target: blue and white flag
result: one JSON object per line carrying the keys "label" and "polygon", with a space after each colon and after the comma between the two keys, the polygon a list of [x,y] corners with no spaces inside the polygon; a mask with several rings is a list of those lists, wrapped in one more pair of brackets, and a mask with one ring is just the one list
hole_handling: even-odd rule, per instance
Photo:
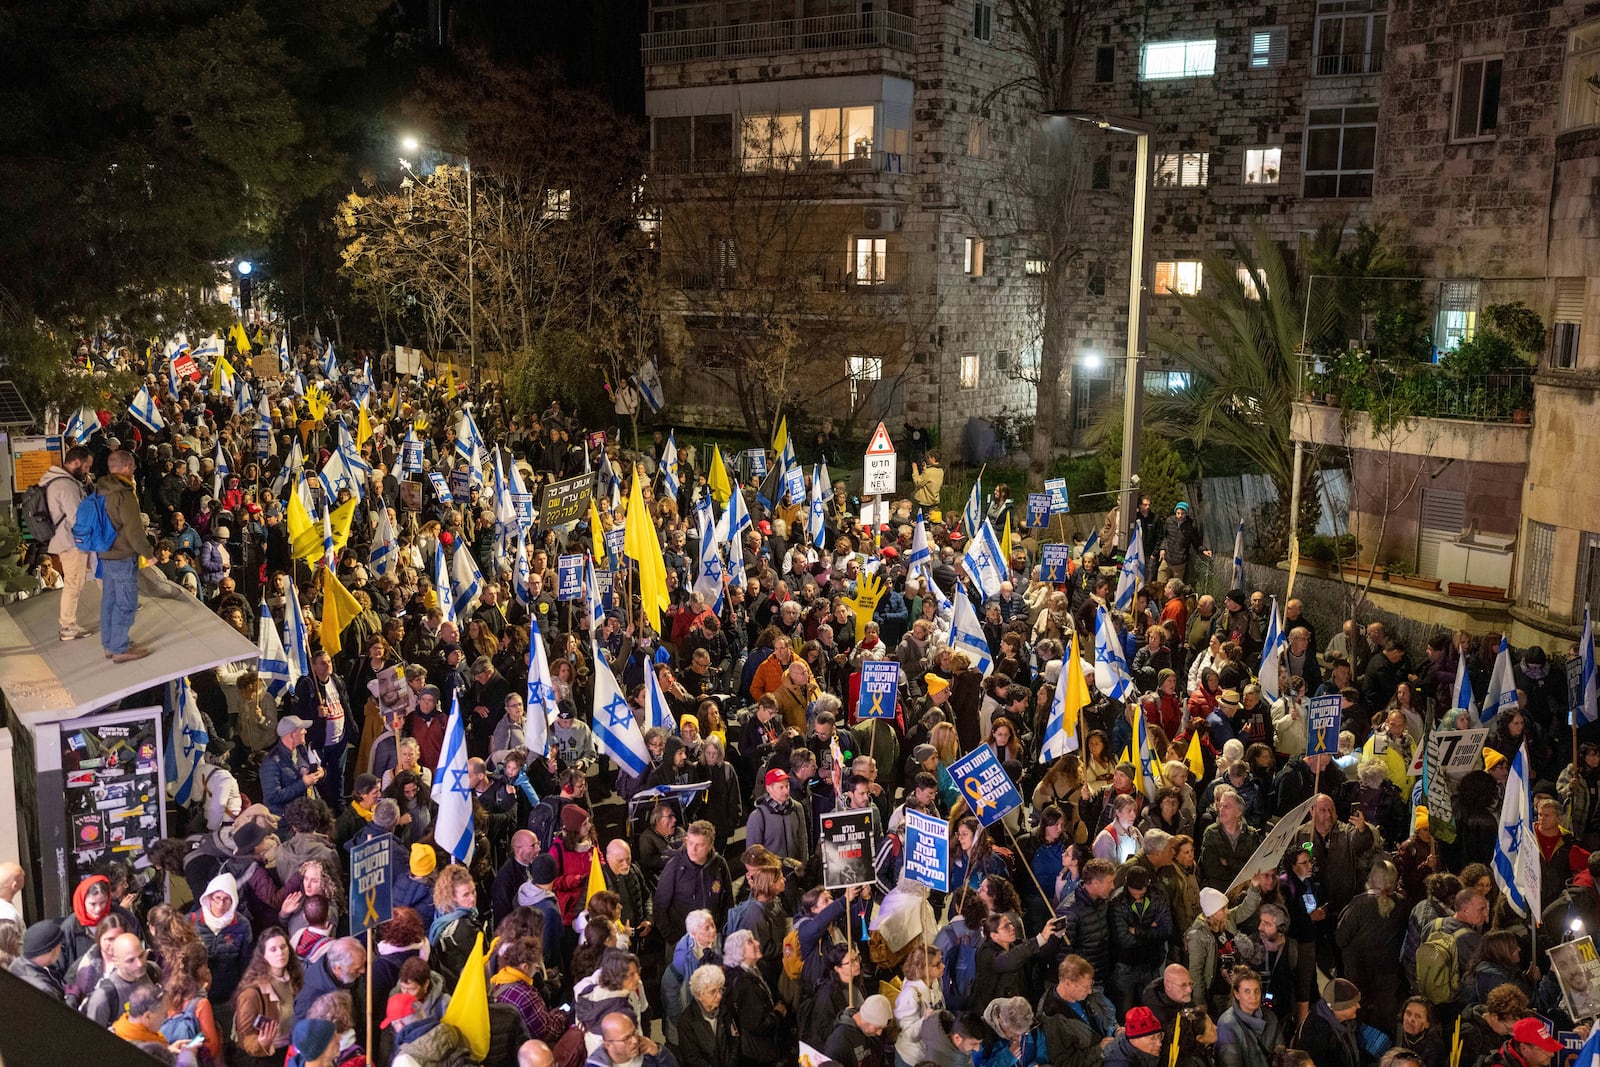
{"label": "blue and white flag", "polygon": [[370,359],[364,359],[361,374],[361,380],[355,390],[353,398],[358,406],[363,405],[372,391],[372,378],[370,368]]}
{"label": "blue and white flag", "polygon": [[485,445],[470,411],[464,411],[455,431],[455,452],[457,457],[468,464],[474,486],[481,486],[484,482],[483,468],[488,458]]}
{"label": "blue and white flag", "polygon": [[383,577],[391,574],[395,569],[398,557],[396,535],[390,520],[388,508],[379,500],[377,509],[369,560],[376,577]]}
{"label": "blue and white flag", "polygon": [[464,620],[468,617],[482,590],[483,585],[481,572],[467,545],[463,541],[457,545],[451,564],[451,588],[453,600],[453,612],[457,619]]}
{"label": "blue and white flag", "polygon": [[1589,606],[1586,602],[1584,613],[1584,622],[1578,653],[1581,658],[1582,668],[1578,705],[1574,710],[1574,722],[1593,723],[1600,711],[1597,707],[1597,681],[1594,636]]}
{"label": "blue and white flag", "polygon": [[291,487],[296,485],[303,475],[304,455],[297,435],[292,437],[289,454],[272,485],[273,496],[286,501]]}
{"label": "blue and white flag", "polygon": [[1517,703],[1516,685],[1507,637],[1502,634],[1482,705],[1482,721],[1485,725],[1492,720],[1503,710],[1515,707]]}
{"label": "blue and white flag", "polygon": [[828,490],[826,479],[820,465],[814,465],[811,491],[807,516],[806,530],[807,540],[813,547],[820,550],[824,547]]}
{"label": "blue and white flag", "polygon": [[309,633],[298,595],[291,584],[290,592],[286,598],[283,645],[289,669],[289,684],[291,688],[303,677],[310,674],[309,645]]}
{"label": "blue and white flag", "polygon": [[1268,625],[1263,641],[1263,650],[1258,675],[1263,698],[1270,703],[1275,702],[1280,698],[1279,675],[1280,664],[1287,645],[1281,614],[1275,596],[1271,600],[1271,610]]}
{"label": "blue and white flag", "polygon": [[102,429],[96,412],[91,407],[85,406],[74,413],[68,420],[63,433],[80,444],[84,444]]}
{"label": "blue and white flag", "polygon": [[210,336],[203,339],[193,348],[192,355],[197,362],[204,361],[210,364],[223,354],[223,340],[219,333],[213,332]]}
{"label": "blue and white flag", "polygon": [[1571,1062],[1572,1067],[1600,1067],[1600,1026],[1595,1026],[1584,1041],[1575,1058]]}
{"label": "blue and white flag", "polygon": [[517,601],[525,607],[531,606],[532,601],[530,589],[531,581],[531,569],[525,531],[519,528],[516,535],[516,548],[512,564],[513,580],[513,593]]}
{"label": "blue and white flag", "polygon": [[285,373],[290,364],[289,329],[286,321],[279,335],[277,351],[279,362],[279,375]]}
{"label": "blue and white flag", "polygon": [[714,613],[720,614],[723,597],[723,582],[724,566],[717,540],[720,523],[714,516],[714,507],[709,494],[703,494],[697,502],[697,520],[700,532],[698,550],[699,569],[693,588]]}
{"label": "blue and white flag", "polygon": [[592,725],[595,738],[602,752],[611,758],[621,770],[636,779],[644,778],[650,769],[649,753],[632,709],[623,697],[614,675],[597,646],[592,649],[594,664],[594,687]]}
{"label": "blue and white flag", "polygon": [[255,399],[248,382],[241,378],[240,387],[235,397],[234,411],[236,415],[243,416],[254,404]]}
{"label": "blue and white flag", "polygon": [[558,703],[549,666],[547,653],[538,619],[535,615],[530,617],[530,644],[528,666],[528,681],[525,702],[524,736],[528,750],[541,755],[549,755],[549,730],[557,715]]}
{"label": "blue and white flag", "polygon": [[174,684],[174,708],[170,740],[166,750],[165,768],[168,795],[180,806],[186,806],[193,800],[203,797],[204,789],[199,780],[199,770],[209,737],[194,694],[185,677],[180,677]]}
{"label": "blue and white flag", "polygon": [[1152,746],[1143,707],[1139,705],[1135,718],[1133,744],[1135,757],[1139,762],[1143,787],[1147,800],[1153,804],[1164,783],[1160,773],[1161,763],[1157,758]]}
{"label": "blue and white flag", "polygon": [[986,517],[982,499],[981,479],[974,482],[962,514],[962,523],[967,537],[972,538],[976,536]]}
{"label": "blue and white flag", "polygon": [[1095,671],[1096,687],[1102,693],[1115,700],[1124,700],[1132,695],[1133,689],[1121,640],[1116,633],[1109,613],[1103,608],[1098,608],[1095,638]]}
{"label": "blue and white flag", "polygon": [[309,387],[307,381],[303,372],[297,369],[293,373],[291,381],[293,390],[297,396],[306,397]]}
{"label": "blue and white flag", "polygon": [[1231,589],[1242,589],[1245,585],[1245,578],[1243,552],[1244,522],[1240,521],[1237,525],[1233,551]]}
{"label": "blue and white flag", "polygon": [[1069,687],[1067,683],[1069,670],[1083,670],[1082,661],[1074,661],[1070,647],[1064,653],[1049,716],[1046,725],[1038,759],[1039,763],[1047,763],[1079,748],[1077,731],[1070,732],[1065,729],[1066,714],[1065,708]]}
{"label": "blue and white flag", "polygon": [[1525,743],[1512,759],[1501,810],[1499,830],[1492,863],[1493,875],[1508,905],[1521,916],[1538,918],[1542,913],[1540,850],[1534,831],[1531,798],[1531,784]]}
{"label": "blue and white flag", "polygon": [[744,557],[744,536],[752,525],[741,487],[734,485],[722,520],[723,528],[720,539],[729,543],[730,547],[727,569],[731,584],[743,587],[747,581]]}
{"label": "blue and white flag", "polygon": [[987,677],[994,667],[987,640],[973,605],[962,584],[958,583],[954,601],[949,645],[952,649],[964,652],[981,675]]}
{"label": "blue and white flag", "polygon": [[639,367],[635,377],[641,397],[652,413],[659,413],[665,406],[664,390],[659,375],[659,370],[655,358],[651,357]]}
{"label": "blue and white flag", "polygon": [[1131,541],[1120,570],[1114,598],[1114,608],[1120,612],[1131,611],[1136,592],[1143,582],[1145,574],[1144,548],[1142,538],[1142,524],[1135,523]]}
{"label": "blue and white flag", "polygon": [[264,390],[257,405],[257,417],[255,430],[256,450],[259,459],[264,460],[275,452],[275,443],[273,437],[272,414],[267,395]]}
{"label": "blue and white flag", "polygon": [[925,521],[919,514],[915,522],[912,543],[906,561],[908,570],[913,571],[922,566],[926,565],[931,566],[931,551],[928,538]]}
{"label": "blue and white flag", "polygon": [[1002,582],[1009,579],[1009,567],[992,525],[984,518],[971,537],[963,557],[963,566],[967,576],[976,586],[983,601],[999,595]]}
{"label": "blue and white flag", "polygon": [[621,506],[622,496],[620,479],[611,464],[607,453],[602,449],[600,458],[599,473],[599,489],[605,493],[609,502],[614,516]]}
{"label": "blue and white flag", "polygon": [[331,453],[318,475],[329,507],[336,506],[339,490],[344,489],[349,490],[353,496],[360,497],[360,480],[358,472],[352,469],[345,454],[341,449]]}
{"label": "blue and white flag", "polygon": [[[1453,708],[1457,711],[1467,711],[1472,713],[1473,721],[1478,721],[1479,717],[1473,697],[1471,682],[1467,666],[1467,656],[1463,650],[1458,656],[1458,663],[1452,688]],[[1513,691],[1513,704],[1516,697]]]}
{"label": "blue and white flag", "polygon": [[141,388],[130,404],[129,415],[153,432],[159,432],[168,425],[146,386]]}
{"label": "blue and white flag", "polygon": [[516,547],[516,540],[521,531],[521,526],[510,481],[505,477],[500,450],[496,449],[494,455],[493,511],[494,515],[495,549],[494,557],[496,569],[510,569],[513,563]]}
{"label": "blue and white flag", "polygon": [[646,729],[660,728],[671,733],[677,733],[677,722],[670,709],[659,681],[658,674],[653,665],[647,665],[645,672],[645,695]]}
{"label": "blue and white flag", "polygon": [[1080,558],[1085,557],[1091,554],[1097,554],[1099,549],[1099,533],[1098,528],[1091,531],[1080,552]]}
{"label": "blue and white flag", "polygon": [[326,346],[322,363],[322,369],[324,376],[330,381],[337,382],[340,378],[340,373],[332,341],[330,340]]}
{"label": "blue and white flag", "polygon": [[[436,545],[433,579],[439,607],[443,615],[443,620],[460,626],[464,622],[458,618],[454,608],[454,599],[445,557],[444,545]],[[465,550],[458,547],[458,551]]]}
{"label": "blue and white flag", "polygon": [[593,558],[585,554],[585,607],[589,617],[591,626],[591,638],[599,633],[604,620],[604,605],[599,589],[598,580]]}
{"label": "blue and white flag", "polygon": [[471,861],[474,844],[472,809],[473,794],[468,778],[468,755],[465,731],[457,694],[453,694],[442,755],[434,775],[431,794],[438,811],[434,821],[434,841],[463,866]]}
{"label": "blue and white flag", "polygon": [[678,454],[675,443],[675,434],[670,431],[660,459],[659,468],[663,494],[675,502],[680,492],[680,480],[677,472]]}
{"label": "blue and white flag", "polygon": [[213,496],[220,499],[226,480],[231,474],[231,468],[219,438],[216,442],[214,462],[215,466],[213,483],[214,491]]}
{"label": "blue and white flag", "polygon": [[263,602],[260,607],[260,618],[257,641],[259,654],[257,670],[269,694],[274,698],[280,698],[291,686],[289,659],[286,654],[283,642],[267,604]]}

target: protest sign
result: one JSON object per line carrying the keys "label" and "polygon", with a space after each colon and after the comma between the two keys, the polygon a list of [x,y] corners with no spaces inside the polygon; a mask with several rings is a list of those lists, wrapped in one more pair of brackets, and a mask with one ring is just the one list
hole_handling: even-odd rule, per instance
{"label": "protest sign", "polygon": [[972,751],[960,757],[949,765],[948,771],[971,809],[986,828],[999,821],[1009,812],[1021,806],[1022,799],[1015,785],[989,745],[981,745]]}
{"label": "protest sign", "polygon": [[901,668],[898,660],[866,660],[861,665],[861,677],[857,711],[857,719],[882,718],[894,718],[896,710],[898,676]]}
{"label": "protest sign", "polygon": [[1311,702],[1307,718],[1307,755],[1338,755],[1338,736],[1342,719],[1340,694],[1334,693],[1314,698]]}
{"label": "protest sign", "polygon": [[452,470],[449,475],[449,486],[453,499],[458,502],[465,503],[470,500],[472,487],[472,476],[470,471],[464,468]]}
{"label": "protest sign", "polygon": [[936,891],[947,892],[949,885],[949,861],[948,828],[944,820],[908,808],[905,813],[904,874],[906,878],[928,886]]}
{"label": "protest sign", "polygon": [[533,495],[529,493],[517,493],[513,492],[512,496],[515,509],[520,523],[525,527],[531,526],[534,520]]}
{"label": "protest sign", "polygon": [[1592,934],[1551,947],[1549,951],[1549,961],[1559,983],[1570,1018],[1580,1021],[1594,1018],[1600,1014],[1600,959],[1595,950]]}
{"label": "protest sign", "polygon": [[1068,574],[1070,559],[1070,546],[1062,544],[1046,544],[1041,547],[1041,580],[1048,583],[1065,583],[1068,579]]}
{"label": "protest sign", "polygon": [[1070,513],[1067,485],[1065,478],[1046,479],[1044,483],[1045,492],[1050,501],[1051,515]]}
{"label": "protest sign", "polygon": [[394,839],[390,834],[380,834],[352,848],[349,905],[350,930],[353,935],[358,935],[390,919],[392,914],[391,885],[391,850]]}
{"label": "protest sign", "polygon": [[558,582],[557,601],[579,601],[583,596],[583,573],[585,558],[580,554],[566,554],[558,557]]}
{"label": "protest sign", "polygon": [[540,524],[547,529],[559,527],[585,517],[589,507],[593,489],[593,474],[586,474],[569,479],[549,483],[544,487],[540,512]]}
{"label": "protest sign", "polygon": [[404,472],[414,473],[422,471],[423,460],[423,445],[421,441],[403,441],[401,448],[401,465]]}
{"label": "protest sign", "polygon": [[1429,735],[1428,743],[1436,753],[1432,766],[1435,773],[1442,772],[1454,779],[1458,779],[1479,767],[1488,732],[1486,728],[1468,730],[1448,731],[1435,731]]}
{"label": "protest sign", "polygon": [[1047,493],[1030,493],[1027,500],[1026,525],[1030,528],[1044,528],[1049,525],[1051,514],[1050,499]]}
{"label": "protest sign", "polygon": [[437,471],[429,471],[428,475],[437,500],[442,503],[453,503],[454,499],[442,474]]}
{"label": "protest sign", "polygon": [[1306,819],[1314,798],[1309,798],[1282,817],[1265,838],[1227,890],[1230,895],[1236,890],[1247,886],[1257,874],[1277,870],[1291,841]]}
{"label": "protest sign", "polygon": [[874,846],[871,828],[871,810],[836,810],[824,815],[821,821],[820,845],[824,872],[824,885],[830,889],[839,889],[875,882],[873,866]]}

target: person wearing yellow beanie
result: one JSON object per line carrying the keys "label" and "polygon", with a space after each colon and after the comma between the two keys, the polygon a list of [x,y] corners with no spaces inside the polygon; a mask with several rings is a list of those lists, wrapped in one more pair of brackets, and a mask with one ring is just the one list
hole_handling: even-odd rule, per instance
{"label": "person wearing yellow beanie", "polygon": [[936,705],[943,704],[948,700],[947,691],[950,686],[950,681],[939,675],[929,673],[924,676],[925,687],[930,701]]}
{"label": "person wearing yellow beanie", "polygon": [[436,870],[437,860],[434,848],[428,844],[418,843],[412,845],[409,858],[409,866],[412,877],[420,879],[430,877]]}

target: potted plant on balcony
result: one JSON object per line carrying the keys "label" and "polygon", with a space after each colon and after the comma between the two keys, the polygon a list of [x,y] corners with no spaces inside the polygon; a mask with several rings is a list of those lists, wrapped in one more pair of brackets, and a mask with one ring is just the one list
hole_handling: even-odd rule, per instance
{"label": "potted plant on balcony", "polygon": [[1389,584],[1435,592],[1440,590],[1442,581],[1438,578],[1419,576],[1414,566],[1403,561],[1396,561],[1389,564],[1387,570]]}

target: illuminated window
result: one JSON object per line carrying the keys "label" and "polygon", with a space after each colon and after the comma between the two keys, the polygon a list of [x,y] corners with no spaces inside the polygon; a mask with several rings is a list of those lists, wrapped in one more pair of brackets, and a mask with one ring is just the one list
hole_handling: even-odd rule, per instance
{"label": "illuminated window", "polygon": [[810,153],[813,160],[824,160],[840,166],[849,159],[873,159],[875,108],[870,105],[853,107],[813,109],[809,112],[810,129],[809,133]]}
{"label": "illuminated window", "polygon": [[792,169],[797,166],[801,157],[803,116],[799,113],[750,114],[744,117],[742,143],[744,169],[753,171],[779,169]]}
{"label": "illuminated window", "polygon": [[1158,187],[1200,187],[1208,184],[1209,174],[1209,153],[1197,152],[1181,152],[1157,155],[1154,181]]}
{"label": "illuminated window", "polygon": [[856,285],[880,285],[886,280],[886,238],[859,237],[854,240],[852,263],[852,270]]}
{"label": "illuminated window", "polygon": [[882,376],[882,357],[874,357],[852,356],[847,359],[847,369],[852,407],[859,403],[859,399],[874,387],[869,383],[878,382]]}
{"label": "illuminated window", "polygon": [[1276,184],[1280,181],[1282,149],[1278,147],[1246,148],[1244,155],[1244,184]]}
{"label": "illuminated window", "polygon": [[1262,291],[1266,284],[1264,279],[1259,281],[1254,273],[1246,265],[1241,264],[1237,266],[1237,277],[1247,297],[1256,300],[1261,299]]}
{"label": "illuminated window", "polygon": [[1283,66],[1286,59],[1286,29],[1281,26],[1261,28],[1251,33],[1250,68],[1255,69],[1265,69]]}
{"label": "illuminated window", "polygon": [[1148,43],[1144,47],[1141,58],[1141,80],[1165,80],[1213,75],[1215,70],[1216,40],[1211,39],[1192,41]]}
{"label": "illuminated window", "polygon": [[984,244],[982,238],[968,237],[964,239],[964,273],[974,276],[981,276],[983,272]]}
{"label": "illuminated window", "polygon": [[542,212],[542,217],[548,219],[565,219],[569,217],[571,204],[571,193],[567,188],[560,190],[547,190],[545,196],[545,205]]}
{"label": "illuminated window", "polygon": [[1435,333],[1437,356],[1455,350],[1463,340],[1471,339],[1474,335],[1480,299],[1480,283],[1475,280],[1457,280],[1440,282]]}
{"label": "illuminated window", "polygon": [[1176,260],[1174,261],[1158,261],[1155,266],[1155,279],[1154,286],[1156,294],[1194,295],[1199,292],[1202,280],[1202,263],[1197,260]]}
{"label": "illuminated window", "polygon": [[965,354],[960,357],[960,388],[965,389],[974,389],[978,387],[980,371],[980,356],[976,354]]}

